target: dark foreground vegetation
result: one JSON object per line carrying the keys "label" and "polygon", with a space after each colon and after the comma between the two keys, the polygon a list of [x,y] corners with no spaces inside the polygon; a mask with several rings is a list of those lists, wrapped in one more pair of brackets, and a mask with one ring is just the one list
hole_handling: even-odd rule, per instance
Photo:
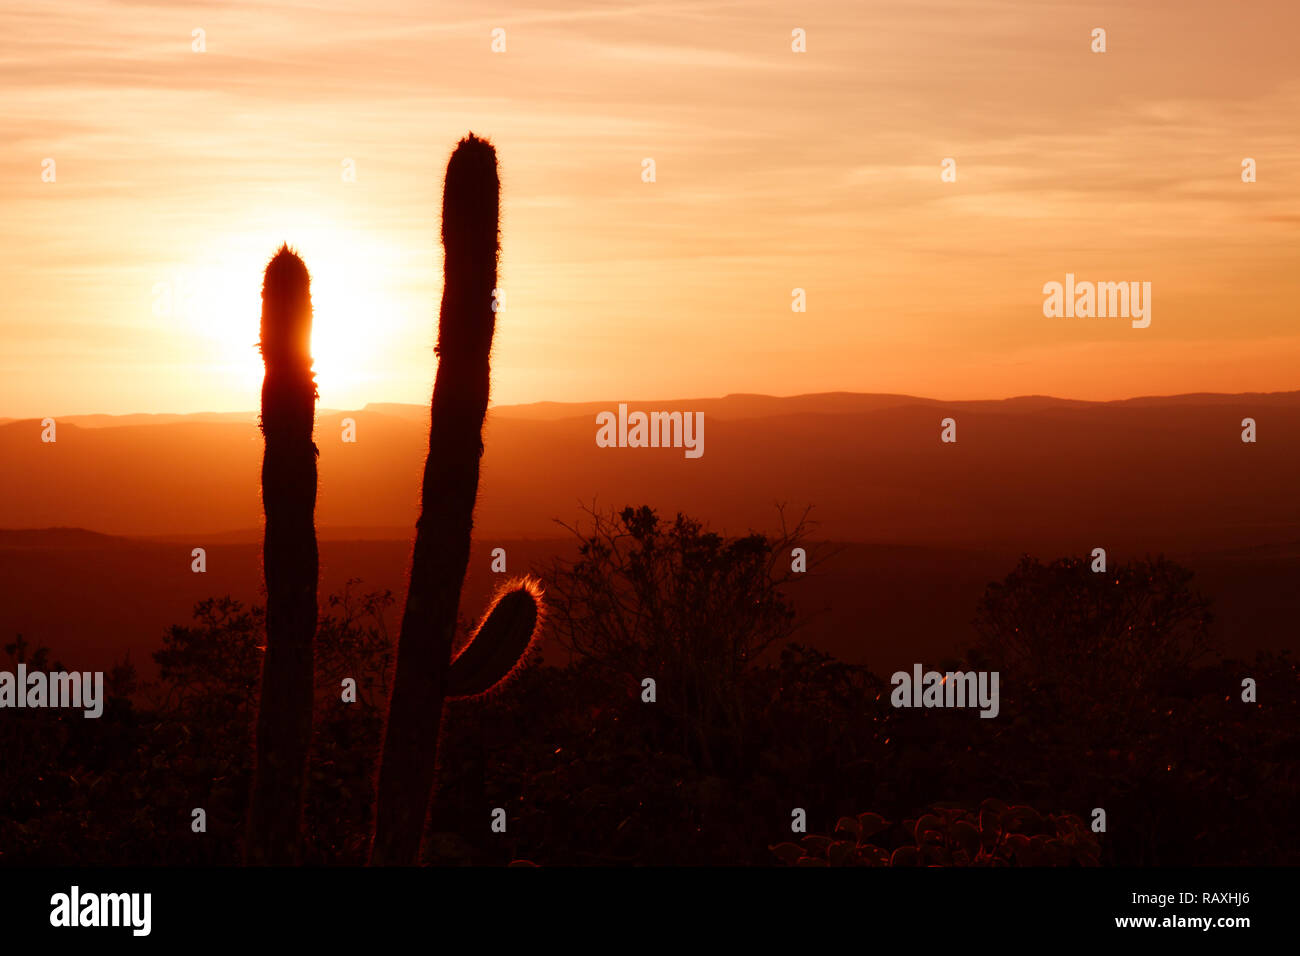
{"label": "dark foreground vegetation", "polygon": [[[993,669],[1001,672],[999,717],[981,720],[977,710],[894,709],[888,679],[801,645],[786,589],[798,586],[790,551],[810,547],[803,524],[773,535],[723,539],[687,518],[664,519],[645,508],[591,517],[576,560],[545,573],[551,626],[574,655],[564,667],[533,663],[488,698],[448,702],[439,751],[439,781],[423,853],[426,863],[865,865],[1051,865],[1296,864],[1300,854],[1294,811],[1300,791],[1294,756],[1300,749],[1300,672],[1288,656],[1262,656],[1250,663],[1225,659],[1206,644],[1209,609],[1186,570],[1159,558],[1095,574],[1085,560],[1023,561],[974,610],[979,643],[961,660],[924,662],[928,670]],[[216,598],[197,605],[192,623],[171,627],[155,655],[161,678],[143,687],[126,661],[108,676],[104,715],[89,721],[79,711],[7,710],[0,721],[0,864],[235,864],[242,858],[265,620],[262,609]],[[316,640],[316,713],[306,802],[304,863],[364,864],[373,813],[374,776],[395,648],[382,617],[393,597],[353,585],[323,605]],[[0,668],[64,669],[21,639],[6,645]],[[809,835],[790,832],[794,809],[806,812]],[[342,702],[344,678],[356,680],[356,703]],[[1242,701],[1245,678],[1257,682],[1257,703]],[[493,809],[505,810],[506,832],[491,829]],[[194,809],[205,811],[206,832],[193,831]],[[1091,829],[1096,808],[1105,810],[1106,831]]]}

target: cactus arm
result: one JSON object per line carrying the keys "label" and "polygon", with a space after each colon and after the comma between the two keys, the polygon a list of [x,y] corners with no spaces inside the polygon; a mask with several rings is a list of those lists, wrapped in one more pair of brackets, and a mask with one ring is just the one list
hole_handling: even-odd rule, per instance
{"label": "cactus arm", "polygon": [[449,699],[483,695],[503,684],[523,661],[539,630],[541,612],[540,587],[533,578],[507,584],[494,598],[470,641],[451,663],[448,675],[446,692]]}

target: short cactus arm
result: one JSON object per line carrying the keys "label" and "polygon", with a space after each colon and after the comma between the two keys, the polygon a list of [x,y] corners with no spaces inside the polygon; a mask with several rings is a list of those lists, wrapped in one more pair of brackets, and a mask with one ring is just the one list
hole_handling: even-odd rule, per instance
{"label": "short cactus arm", "polygon": [[540,586],[533,578],[508,583],[495,597],[469,643],[451,663],[447,684],[447,696],[453,698],[480,696],[496,688],[506,681],[524,659],[540,628],[542,609]]}

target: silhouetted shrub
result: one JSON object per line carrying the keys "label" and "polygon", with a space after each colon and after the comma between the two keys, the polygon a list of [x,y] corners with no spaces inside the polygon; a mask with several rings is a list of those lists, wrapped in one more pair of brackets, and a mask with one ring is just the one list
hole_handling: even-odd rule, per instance
{"label": "silhouetted shrub", "polygon": [[[427,862],[504,865],[521,858],[543,865],[675,864],[776,865],[769,843],[789,826],[791,805],[803,806],[812,820],[855,819],[799,851],[800,858],[851,840],[856,862],[910,861],[999,866],[1061,862],[1058,840],[1070,847],[1072,863],[1090,863],[1094,836],[1103,865],[1293,864],[1300,859],[1300,834],[1294,811],[1300,792],[1294,758],[1300,727],[1300,668],[1287,654],[1261,654],[1251,663],[1221,659],[1187,669],[1178,681],[1154,679],[1140,696],[1109,695],[1062,702],[1010,679],[1003,682],[1000,718],[982,721],[974,712],[893,709],[882,678],[815,649],[789,644],[744,668],[737,688],[745,720],[744,747],[721,750],[712,767],[682,746],[675,716],[660,716],[641,699],[639,682],[581,655],[565,666],[530,667],[492,698],[448,703],[440,741],[439,780],[423,855]],[[0,725],[0,863],[236,863],[248,791],[252,713],[249,707],[262,640],[261,611],[224,599],[199,603],[192,624],[170,628],[158,657],[163,679],[130,702],[130,668],[123,666],[99,721],[53,710],[9,711]],[[382,622],[390,594],[364,595],[351,584],[321,609],[316,672],[317,692],[304,859],[317,864],[364,863],[373,805],[372,779],[393,648]],[[1003,819],[1014,807],[1067,808],[1089,822],[1096,806],[1108,814],[1106,834],[1081,833],[1070,815]],[[983,846],[992,820],[962,809],[980,806],[997,812],[1002,844]],[[509,832],[491,834],[486,811],[507,807]],[[208,810],[208,834],[190,832],[190,811],[198,805]],[[341,680],[357,678],[358,703],[340,702]],[[1259,702],[1241,700],[1245,676],[1258,681]],[[992,792],[1007,799],[1008,811],[983,799]],[[965,823],[982,834],[974,854]],[[49,661],[50,653],[24,648],[31,660]]]}
{"label": "silhouetted shrub", "polygon": [[1105,572],[1093,572],[1088,562],[1078,558],[1058,559],[1047,566],[1026,556],[1008,577],[988,587],[978,607],[975,623],[981,654],[1003,671],[1007,680],[1029,692],[1062,693],[1062,699],[1129,698],[1138,693],[1148,693],[1184,675],[1188,667],[1210,651],[1208,629],[1212,618],[1207,600],[1191,588],[1192,572],[1162,557],[1125,564]]}
{"label": "silhouetted shrub", "polygon": [[807,533],[804,520],[772,536],[755,533],[729,539],[680,514],[667,523],[650,507],[628,508],[609,514],[591,512],[591,530],[570,529],[579,539],[579,559],[557,563],[547,581],[558,637],[569,649],[620,676],[637,689],[647,677],[656,681],[657,705],[645,718],[666,715],[676,742],[663,741],[709,768],[747,750],[746,738],[754,715],[746,709],[746,686],[766,649],[793,636],[796,614],[781,588],[791,579],[790,554]]}

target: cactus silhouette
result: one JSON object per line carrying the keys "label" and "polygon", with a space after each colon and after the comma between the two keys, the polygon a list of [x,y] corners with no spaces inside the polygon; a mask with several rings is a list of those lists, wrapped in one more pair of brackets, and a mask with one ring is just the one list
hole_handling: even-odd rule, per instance
{"label": "cactus silhouette", "polygon": [[265,366],[260,423],[265,440],[261,491],[266,518],[263,557],[267,595],[265,652],[256,733],[256,760],[245,852],[246,862],[257,864],[288,864],[298,862],[305,777],[312,727],[313,683],[313,641],[317,620],[318,553],[314,522],[317,481],[317,448],[311,439],[317,395],[310,351],[312,312],[309,274],[302,260],[285,244],[265,268],[260,346]]}
{"label": "cactus silhouette", "polygon": [[540,586],[532,578],[511,582],[498,594],[466,648],[452,662],[451,653],[462,586],[468,562],[489,385],[489,356],[495,327],[494,296],[498,261],[499,182],[493,145],[471,133],[455,149],[447,165],[442,212],[442,238],[445,261],[437,352],[439,359],[432,399],[430,435],[406,604],[401,624],[396,668],[377,783],[375,826],[369,862],[380,865],[416,864],[435,781],[438,737],[445,697],[483,694],[511,675],[538,632],[542,611]]}

